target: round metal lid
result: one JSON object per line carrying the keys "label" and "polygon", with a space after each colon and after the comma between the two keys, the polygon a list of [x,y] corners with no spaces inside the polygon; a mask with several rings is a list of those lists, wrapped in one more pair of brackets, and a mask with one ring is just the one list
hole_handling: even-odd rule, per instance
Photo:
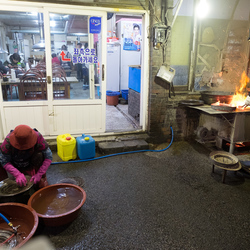
{"label": "round metal lid", "polygon": [[27,175],[25,175],[25,176],[27,180],[27,185],[22,187],[18,186],[15,180],[10,179],[8,178],[0,182],[0,197],[8,197],[23,193],[24,192],[28,190],[33,186],[33,182],[30,182],[31,177]]}
{"label": "round metal lid", "polygon": [[238,158],[232,154],[228,152],[222,151],[213,151],[215,152],[211,152],[209,156],[211,161],[216,165],[222,167],[229,168],[237,168],[239,164],[238,165],[239,161]]}

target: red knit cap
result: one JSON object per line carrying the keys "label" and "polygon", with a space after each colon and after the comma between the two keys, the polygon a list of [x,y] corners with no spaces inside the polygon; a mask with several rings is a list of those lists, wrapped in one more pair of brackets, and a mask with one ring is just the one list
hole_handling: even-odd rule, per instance
{"label": "red knit cap", "polygon": [[14,147],[20,150],[26,150],[33,147],[37,142],[37,135],[35,131],[33,129],[26,125],[18,125],[10,135],[10,144]]}

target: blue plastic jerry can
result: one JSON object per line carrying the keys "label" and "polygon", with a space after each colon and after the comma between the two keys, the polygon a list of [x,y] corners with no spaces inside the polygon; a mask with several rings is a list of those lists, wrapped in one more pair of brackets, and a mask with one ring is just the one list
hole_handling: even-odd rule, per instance
{"label": "blue plastic jerry can", "polygon": [[87,159],[94,158],[95,156],[95,140],[89,135],[82,134],[82,136],[76,138],[77,150],[78,157],[82,160]]}

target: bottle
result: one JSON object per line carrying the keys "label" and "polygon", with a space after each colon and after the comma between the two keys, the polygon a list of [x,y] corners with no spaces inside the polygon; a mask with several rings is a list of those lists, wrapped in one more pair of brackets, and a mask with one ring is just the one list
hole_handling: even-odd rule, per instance
{"label": "bottle", "polygon": [[11,69],[11,79],[15,80],[16,78],[16,74],[14,69]]}
{"label": "bottle", "polygon": [[26,64],[26,70],[27,72],[30,68],[28,62]]}

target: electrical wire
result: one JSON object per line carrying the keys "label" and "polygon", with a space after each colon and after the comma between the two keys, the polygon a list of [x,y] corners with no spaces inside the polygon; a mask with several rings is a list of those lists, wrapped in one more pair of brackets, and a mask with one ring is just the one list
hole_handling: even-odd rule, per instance
{"label": "electrical wire", "polygon": [[174,134],[172,126],[170,126],[171,132],[171,141],[167,147],[163,149],[159,150],[149,150],[151,149],[146,150],[142,150],[132,151],[124,152],[113,154],[102,156],[94,158],[81,160],[68,161],[58,162],[52,162],[51,165],[74,163],[85,162],[97,160],[114,156],[127,154],[143,152],[161,152],[167,150],[172,144],[174,138]]}
{"label": "electrical wire", "polygon": [[[173,11],[174,7],[175,9],[177,5],[179,5],[181,0],[180,0],[177,2],[176,3],[173,7],[168,7],[166,11],[165,16],[167,22],[167,26],[169,22],[168,17],[168,11],[172,9]],[[172,23],[170,26],[172,27]]]}
{"label": "electrical wire", "polygon": [[140,0],[137,0],[140,4],[143,9],[146,10],[144,6],[143,5]]}
{"label": "electrical wire", "polygon": [[151,0],[148,1],[150,2],[153,12],[152,14],[155,19],[159,24],[160,22],[159,18],[155,15],[155,8],[151,1]]}

